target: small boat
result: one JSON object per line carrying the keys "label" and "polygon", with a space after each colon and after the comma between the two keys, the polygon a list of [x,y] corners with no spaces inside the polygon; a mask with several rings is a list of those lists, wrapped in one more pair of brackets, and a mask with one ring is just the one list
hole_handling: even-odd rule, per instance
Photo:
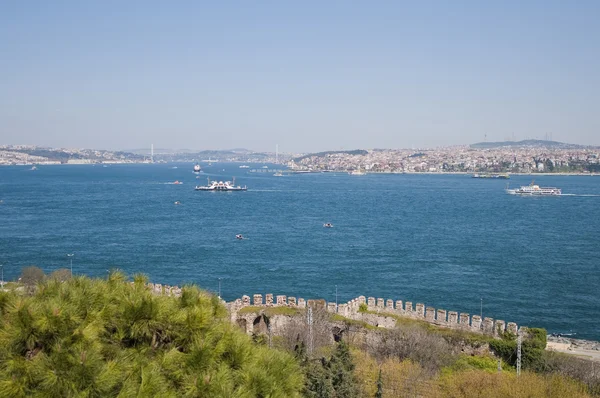
{"label": "small boat", "polygon": [[280,172],[277,172],[272,176],[277,177],[281,177],[284,175]]}
{"label": "small boat", "polygon": [[333,224],[331,223],[327,223],[323,224],[323,227],[328,228],[332,228],[333,226]]}
{"label": "small boat", "polygon": [[179,205],[182,203],[179,201],[175,201],[174,203],[175,205]]}
{"label": "small boat", "polygon": [[197,163],[196,163],[193,168],[193,170],[195,173],[199,173],[201,170],[201,168],[199,164]]}
{"label": "small boat", "polygon": [[37,170],[37,168],[35,165],[31,167],[32,172],[33,171]]}
{"label": "small boat", "polygon": [[264,169],[268,169],[268,167],[269,166],[265,165],[261,167]]}
{"label": "small boat", "polygon": [[236,237],[236,239],[241,240],[245,239],[244,238],[243,235],[239,234],[237,234]]}
{"label": "small boat", "polygon": [[240,165],[239,168],[242,169],[247,169],[251,167],[247,165],[246,165]]}

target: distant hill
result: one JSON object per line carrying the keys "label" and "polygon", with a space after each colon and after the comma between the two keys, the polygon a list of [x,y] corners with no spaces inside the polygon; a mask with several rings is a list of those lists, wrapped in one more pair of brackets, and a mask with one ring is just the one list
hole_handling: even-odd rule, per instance
{"label": "distant hill", "polygon": [[[215,154],[248,153],[253,153],[253,151],[247,149],[241,148],[230,149],[222,150],[208,150],[186,149],[157,148],[154,148],[154,154]],[[150,148],[140,148],[136,149],[129,149],[124,151],[135,154],[146,155],[150,154]]]}
{"label": "distant hill", "polygon": [[293,159],[295,161],[300,161],[303,159],[316,156],[317,157],[323,157],[332,154],[338,154],[359,155],[367,155],[369,151],[365,150],[360,150],[356,149],[358,150],[353,150],[345,151],[347,150],[337,151],[328,151],[316,153],[312,153],[301,156]]}
{"label": "distant hill", "polygon": [[530,140],[514,141],[490,142],[481,142],[469,145],[471,148],[478,149],[489,149],[505,147],[540,147],[562,149],[576,149],[591,148],[591,146],[587,146],[575,144],[571,144],[554,141],[529,139]]}

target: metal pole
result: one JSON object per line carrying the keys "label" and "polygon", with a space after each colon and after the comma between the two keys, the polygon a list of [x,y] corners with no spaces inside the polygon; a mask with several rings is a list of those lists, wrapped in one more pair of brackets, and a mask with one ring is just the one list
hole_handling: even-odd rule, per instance
{"label": "metal pole", "polygon": [[481,298],[480,311],[480,317],[483,322],[482,314],[483,298]]}
{"label": "metal pole", "polygon": [[3,289],[4,285],[3,270],[3,264],[0,264],[1,276],[1,285],[0,285]]}
{"label": "metal pole", "polygon": [[220,300],[221,296],[221,279],[223,278],[218,278],[218,297]]}
{"label": "metal pole", "polygon": [[521,372],[521,358],[522,354],[521,350],[522,342],[522,334],[520,328],[517,332],[517,363],[516,365],[517,377],[519,377]]}
{"label": "metal pole", "polygon": [[312,356],[313,348],[313,318],[312,307],[308,307],[307,320],[308,325],[309,329],[308,344],[308,350],[309,356]]}
{"label": "metal pole", "polygon": [[338,289],[336,284],[335,286],[336,291],[335,296],[336,311],[337,313],[338,303]]}
{"label": "metal pole", "polygon": [[71,278],[73,275],[73,269],[72,271],[73,259],[74,253],[70,253],[72,254],[67,254],[67,255],[70,259],[70,268]]}

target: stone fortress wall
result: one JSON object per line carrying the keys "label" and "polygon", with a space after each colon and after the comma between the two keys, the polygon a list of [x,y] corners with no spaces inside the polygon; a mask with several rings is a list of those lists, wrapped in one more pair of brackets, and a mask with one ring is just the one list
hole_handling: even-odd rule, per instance
{"label": "stone fortress wall", "polygon": [[[263,301],[263,294],[254,294],[252,299],[246,295],[232,302],[225,303],[230,313],[232,322],[240,324],[240,320],[245,320],[244,325],[247,333],[252,333],[254,323],[251,318],[256,318],[257,314],[248,314],[239,317],[238,312],[243,308],[252,306],[261,308],[278,307],[285,307],[303,309],[308,307],[317,308],[325,308],[328,312],[340,315],[347,318],[366,322],[374,326],[389,328],[393,328],[397,320],[388,315],[404,317],[425,321],[437,326],[497,336],[506,331],[516,335],[518,330],[517,324],[512,322],[507,323],[503,320],[495,320],[489,317],[482,318],[478,315],[473,315],[426,306],[422,303],[415,303],[408,301],[397,300],[360,296],[345,303],[338,304],[320,299],[315,300],[278,295],[266,294]],[[181,287],[149,283],[148,287],[153,293],[180,296]],[[366,304],[367,312],[359,311],[361,304]]]}
{"label": "stone fortress wall", "polygon": [[[227,304],[233,323],[238,320],[238,311],[245,307],[253,306],[262,308],[275,307],[286,307],[303,309],[309,307],[317,308],[324,307],[328,312],[337,314],[350,319],[364,321],[375,326],[390,328],[395,326],[397,320],[389,315],[421,320],[437,326],[497,336],[506,331],[516,335],[518,330],[517,324],[512,322],[507,323],[503,320],[495,320],[489,317],[480,318],[480,316],[434,308],[420,303],[405,302],[397,300],[360,296],[346,303],[338,304],[321,300],[307,300],[303,298],[289,297],[282,295],[265,294],[263,302],[263,294],[254,294],[252,300],[246,294],[241,298]],[[367,312],[359,311],[361,304],[366,304]],[[253,332],[247,329],[248,334]]]}

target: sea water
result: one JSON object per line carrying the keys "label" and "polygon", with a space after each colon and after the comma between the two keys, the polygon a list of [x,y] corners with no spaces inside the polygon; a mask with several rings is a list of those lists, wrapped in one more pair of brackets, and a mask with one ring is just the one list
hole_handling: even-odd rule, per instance
{"label": "sea water", "polygon": [[[220,288],[223,299],[232,300],[246,294],[269,293],[308,298],[323,298],[343,302],[361,295],[424,303],[429,306],[512,321],[522,325],[545,327],[551,332],[574,332],[580,338],[600,339],[600,176],[514,176],[508,180],[474,179],[467,175],[413,175],[371,174],[353,177],[345,173],[304,174],[273,177],[272,173],[251,173],[235,164],[203,164],[203,174],[195,175],[191,164],[39,166],[34,172],[25,166],[0,167],[0,259],[6,279],[16,279],[22,267],[35,264],[47,272],[71,266],[67,253],[73,253],[73,273],[105,278],[109,269],[120,268],[129,274],[144,273],[154,282],[176,285],[191,283],[216,292]],[[504,194],[507,181],[514,187],[530,183],[533,177],[538,185],[560,187],[565,197],[523,197]],[[248,185],[248,192],[194,192],[194,186],[212,180],[231,180],[235,175],[237,184]],[[330,221],[334,228],[322,227]],[[246,239],[235,239],[241,233]]]}

